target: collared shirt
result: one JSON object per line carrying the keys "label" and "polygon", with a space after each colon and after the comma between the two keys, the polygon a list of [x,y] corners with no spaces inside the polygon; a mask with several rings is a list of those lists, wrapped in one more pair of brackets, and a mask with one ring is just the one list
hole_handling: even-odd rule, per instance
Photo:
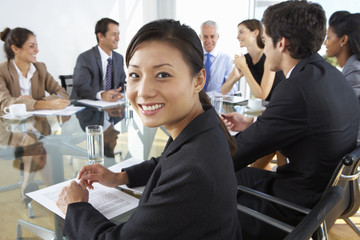
{"label": "collared shirt", "polygon": [[286,77],[287,78],[289,78],[292,72],[296,65],[292,67],[288,73]]}
{"label": "collared shirt", "polygon": [[20,70],[15,63],[14,59],[13,61],[12,61],[18,74],[19,78],[19,83],[21,91],[21,95],[30,95],[31,97],[31,79],[36,71],[36,70],[35,66],[31,63],[30,62],[30,67],[29,69],[26,77],[23,76]]}
{"label": "collared shirt", "polygon": [[[112,57],[112,50],[110,56],[102,50],[102,48],[98,45],[99,52],[101,57],[102,67],[103,72],[102,76],[103,82],[103,89],[105,89],[106,83],[106,71],[108,63],[107,59],[110,57],[111,59]],[[101,91],[97,93],[96,97],[97,99],[101,99],[101,93],[104,91]]]}
{"label": "collared shirt", "polygon": [[[211,68],[210,70],[211,74],[210,80],[207,87],[207,92],[214,92],[221,93],[221,88],[224,83],[228,78],[234,67],[233,62],[231,58],[228,54],[218,51],[216,47],[210,52],[211,56]],[[238,89],[238,83],[236,83],[233,87],[229,94],[235,94]],[[203,47],[204,51],[204,65],[207,59],[206,55],[207,53]]]}

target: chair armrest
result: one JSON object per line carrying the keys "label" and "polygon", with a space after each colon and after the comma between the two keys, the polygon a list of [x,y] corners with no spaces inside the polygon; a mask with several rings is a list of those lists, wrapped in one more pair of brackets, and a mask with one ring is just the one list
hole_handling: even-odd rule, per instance
{"label": "chair armrest", "polygon": [[346,180],[350,181],[355,180],[358,178],[359,178],[360,174],[360,171],[359,171],[355,174],[351,175],[347,175],[341,174],[341,178],[342,180]]}
{"label": "chair armrest", "polygon": [[280,221],[276,219],[261,213],[247,207],[238,204],[237,207],[238,211],[245,213],[260,220],[269,224],[285,231],[288,233],[290,233],[294,228],[294,227],[290,225]]}
{"label": "chair armrest", "polygon": [[342,187],[338,186],[333,186],[328,190],[324,196],[315,206],[311,211],[296,227],[284,240],[288,240],[309,239],[315,231],[325,220],[328,215],[344,197],[344,191]]}
{"label": "chair armrest", "polygon": [[297,204],[292,203],[287,201],[261,192],[250,188],[239,185],[237,188],[240,191],[253,195],[258,197],[275,203],[289,208],[302,213],[307,214],[312,210],[310,209]]}

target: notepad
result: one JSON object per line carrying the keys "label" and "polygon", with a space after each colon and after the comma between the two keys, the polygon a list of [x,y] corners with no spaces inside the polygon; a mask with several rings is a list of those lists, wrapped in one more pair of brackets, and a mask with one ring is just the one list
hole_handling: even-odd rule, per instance
{"label": "notepad", "polygon": [[99,100],[94,100],[84,99],[78,100],[75,102],[80,103],[86,105],[98,107],[102,108],[106,108],[115,106],[120,105],[125,103],[125,102],[124,98],[114,102],[110,102]]}

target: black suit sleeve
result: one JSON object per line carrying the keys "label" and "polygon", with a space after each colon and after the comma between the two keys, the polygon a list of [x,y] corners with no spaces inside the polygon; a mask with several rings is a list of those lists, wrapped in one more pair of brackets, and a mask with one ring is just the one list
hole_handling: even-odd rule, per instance
{"label": "black suit sleeve", "polygon": [[123,169],[123,171],[126,171],[129,181],[128,187],[132,188],[134,187],[145,186],[154,170],[159,160],[159,158],[151,158],[150,160],[142,162],[142,163]]}
{"label": "black suit sleeve", "polygon": [[236,170],[245,167],[255,161],[259,158],[276,151],[283,147],[291,144],[301,138],[306,134],[306,130],[309,126],[307,122],[308,120],[308,114],[306,110],[306,104],[301,93],[295,84],[288,81],[282,83],[282,88],[275,92],[269,105],[263,114],[249,128],[235,136],[237,144],[238,150],[233,159],[235,168]]}
{"label": "black suit sleeve", "polygon": [[101,76],[96,63],[95,57],[90,54],[92,53],[88,51],[79,55],[76,64],[74,71],[73,78],[73,89],[78,99],[89,99],[96,100],[96,96],[97,92],[101,90],[100,88],[101,84]]}
{"label": "black suit sleeve", "polygon": [[86,240],[95,239],[114,239],[118,240],[125,239],[136,239],[140,240],[157,239],[199,239],[203,233],[203,229],[211,211],[207,207],[213,193],[212,184],[207,175],[200,167],[192,165],[182,165],[168,170],[162,173],[156,188],[154,188],[147,202],[138,207],[127,223],[117,226],[109,221],[88,203],[78,203],[70,204],[68,207],[64,229],[64,234],[70,237],[70,239],[82,239]]}

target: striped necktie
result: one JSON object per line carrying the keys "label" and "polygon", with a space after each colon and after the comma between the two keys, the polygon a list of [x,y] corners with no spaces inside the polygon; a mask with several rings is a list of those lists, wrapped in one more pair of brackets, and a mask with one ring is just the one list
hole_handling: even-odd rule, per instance
{"label": "striped necktie", "polygon": [[106,60],[108,61],[106,75],[106,83],[105,90],[107,91],[111,89],[112,89],[112,59],[110,57]]}
{"label": "striped necktie", "polygon": [[206,81],[205,85],[203,89],[205,90],[203,91],[207,91],[207,89],[209,82],[211,78],[211,71],[210,73],[211,65],[211,55],[212,54],[208,53],[206,55],[206,61],[204,67],[206,71]]}

